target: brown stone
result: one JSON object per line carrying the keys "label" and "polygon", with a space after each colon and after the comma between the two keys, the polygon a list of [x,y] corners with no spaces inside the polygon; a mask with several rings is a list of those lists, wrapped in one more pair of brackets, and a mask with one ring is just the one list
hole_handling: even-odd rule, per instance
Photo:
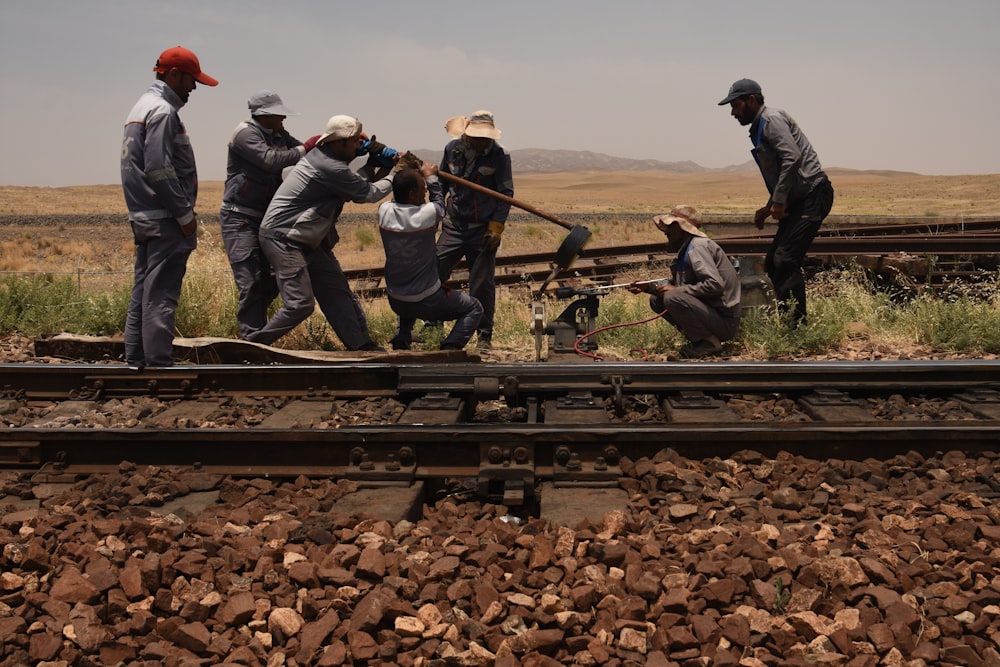
{"label": "brown stone", "polygon": [[348,647],[351,657],[356,661],[370,660],[376,657],[379,653],[379,645],[371,635],[366,632],[352,630],[347,633]]}
{"label": "brown stone", "polygon": [[256,610],[254,595],[248,591],[240,591],[231,595],[220,610],[219,615],[219,619],[222,623],[232,626],[241,625],[247,622],[253,615]]}
{"label": "brown stone", "polygon": [[56,599],[70,603],[83,603],[90,604],[99,600],[101,591],[86,579],[75,566],[66,566],[54,579],[50,593]]}

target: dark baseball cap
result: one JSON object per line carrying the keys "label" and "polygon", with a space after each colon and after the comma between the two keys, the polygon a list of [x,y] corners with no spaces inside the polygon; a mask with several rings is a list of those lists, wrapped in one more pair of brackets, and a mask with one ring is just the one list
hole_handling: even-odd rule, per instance
{"label": "dark baseball cap", "polygon": [[762,91],[760,85],[752,79],[745,78],[736,81],[732,84],[726,97],[717,104],[721,106],[728,104],[738,98],[751,94],[762,95]]}

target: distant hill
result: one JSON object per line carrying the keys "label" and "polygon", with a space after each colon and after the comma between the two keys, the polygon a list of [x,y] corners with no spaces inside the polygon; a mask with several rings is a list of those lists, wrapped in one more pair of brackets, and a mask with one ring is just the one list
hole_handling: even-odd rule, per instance
{"label": "distant hill", "polygon": [[[595,170],[602,171],[644,171],[659,170],[679,173],[724,172],[737,172],[757,168],[752,161],[719,169],[708,169],[692,161],[668,162],[650,159],[634,159],[617,157],[589,151],[557,150],[528,148],[511,150],[511,159],[515,172],[526,173],[561,172]],[[438,162],[441,158],[441,151],[422,149],[413,151],[421,160]]]}
{"label": "distant hill", "polygon": [[[748,172],[757,173],[758,169],[754,161],[749,160],[741,164],[717,168],[706,168],[692,161],[668,162],[650,159],[634,159],[617,157],[589,151],[559,150],[529,148],[510,151],[514,173],[539,173],[597,171],[665,171],[675,173],[737,173]],[[919,176],[916,172],[908,172],[888,170],[858,170],[840,167],[825,167],[827,174],[863,174],[875,177]],[[421,160],[438,163],[443,155],[440,150],[421,149],[413,151]]]}

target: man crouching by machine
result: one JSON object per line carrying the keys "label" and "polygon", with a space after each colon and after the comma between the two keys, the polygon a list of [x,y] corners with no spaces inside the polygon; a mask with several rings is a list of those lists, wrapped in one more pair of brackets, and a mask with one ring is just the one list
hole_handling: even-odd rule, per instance
{"label": "man crouching by machine", "polygon": [[701,358],[722,353],[722,342],[730,340],[738,333],[741,315],[741,284],[733,264],[719,245],[710,239],[700,229],[702,215],[692,206],[677,206],[668,214],[654,217],[653,222],[667,237],[667,251],[677,254],[670,267],[671,275],[669,281],[658,282],[636,281],[627,288],[633,293],[649,292],[652,311],[659,313],[688,339],[689,343],[680,348],[679,353],[682,358]]}

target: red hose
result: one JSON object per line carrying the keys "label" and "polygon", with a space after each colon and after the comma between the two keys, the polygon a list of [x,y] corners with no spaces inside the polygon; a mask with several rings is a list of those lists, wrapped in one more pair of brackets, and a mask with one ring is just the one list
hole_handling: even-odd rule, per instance
{"label": "red hose", "polygon": [[[613,329],[647,323],[662,317],[666,314],[667,310],[666,308],[662,312],[643,320],[631,322],[614,324],[602,327],[589,332],[578,337],[574,343],[574,351],[582,355],[600,361],[604,361],[603,357],[581,350],[579,345],[583,340],[600,332]],[[633,349],[629,352],[641,352],[643,355],[643,360],[648,360],[648,355],[645,350]]]}

